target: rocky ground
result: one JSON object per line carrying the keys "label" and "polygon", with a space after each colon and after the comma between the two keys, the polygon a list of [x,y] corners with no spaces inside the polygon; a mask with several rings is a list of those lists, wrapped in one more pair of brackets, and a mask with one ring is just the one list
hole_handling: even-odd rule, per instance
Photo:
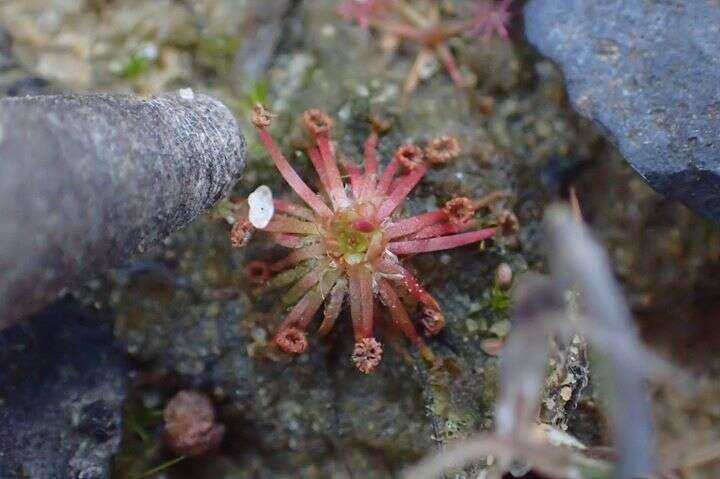
{"label": "rocky ground", "polygon": [[[607,247],[648,340],[699,376],[697,392],[655,389],[661,443],[672,460],[720,439],[720,389],[718,382],[716,279],[720,241],[718,229],[679,205],[662,199],[635,175],[597,131],[570,109],[560,71],[525,43],[518,10],[510,40],[459,39],[451,43],[472,86],[458,90],[438,63],[430,64],[416,93],[404,100],[401,86],[416,54],[412,44],[390,49],[380,38],[339,20],[333,0],[275,2],[216,0],[197,1],[5,0],[0,6],[0,23],[12,40],[13,65],[0,65],[0,87],[9,95],[47,79],[53,89],[65,91],[129,91],[146,94],[186,87],[213,95],[232,107],[244,125],[250,152],[248,169],[230,198],[242,197],[262,183],[287,192],[246,121],[251,103],[263,100],[279,117],[273,132],[287,151],[302,144],[298,115],[309,107],[320,107],[338,119],[337,148],[349,157],[359,158],[371,114],[385,118],[392,127],[379,144],[384,160],[403,140],[425,141],[443,133],[456,135],[463,146],[463,155],[447,166],[432,170],[412,196],[407,209],[418,211],[434,208],[456,194],[479,198],[498,189],[512,192],[506,207],[518,215],[521,227],[518,237],[412,259],[413,268],[444,308],[447,329],[429,344],[443,359],[442,365],[429,371],[415,355],[390,350],[374,375],[360,375],[348,361],[352,346],[348,321],[343,321],[324,341],[312,340],[310,352],[292,360],[272,353],[266,345],[282,315],[273,298],[256,294],[242,276],[246,261],[272,254],[259,240],[243,251],[231,249],[226,204],[169,239],[163,247],[102,278],[91,280],[78,296],[114,318],[115,334],[132,363],[131,390],[124,415],[124,435],[113,478],[161,477],[145,473],[178,456],[163,449],[160,430],[162,405],[180,388],[197,388],[211,395],[228,430],[220,451],[199,459],[185,459],[161,471],[167,478],[334,477],[389,477],[440,444],[491,428],[498,360],[483,340],[504,338],[509,332],[507,292],[493,286],[497,265],[508,262],[516,276],[529,269],[543,271],[543,244],[537,227],[545,205],[576,187],[585,218]],[[608,441],[590,395],[576,401],[584,378],[556,369],[548,384],[543,418],[594,446]]]}

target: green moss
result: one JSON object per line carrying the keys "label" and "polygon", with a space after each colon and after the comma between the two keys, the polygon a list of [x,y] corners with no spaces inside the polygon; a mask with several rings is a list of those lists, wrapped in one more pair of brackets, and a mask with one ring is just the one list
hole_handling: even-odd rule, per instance
{"label": "green moss", "polygon": [[472,431],[479,422],[479,416],[468,411],[463,411],[453,410],[449,412],[448,416],[443,425],[443,438],[447,440],[453,440],[462,439],[468,436],[469,432]]}
{"label": "green moss", "polygon": [[489,303],[492,310],[497,313],[506,313],[510,305],[510,296],[508,291],[503,289],[496,286],[491,290],[490,295],[490,299]]}
{"label": "green moss", "polygon": [[120,451],[114,461],[113,477],[127,479],[140,477],[148,471],[154,468],[154,464],[161,459],[162,445],[160,438],[160,429],[162,425],[162,411],[145,407],[139,402],[133,402],[125,410],[123,430],[123,441]]}
{"label": "green moss", "polygon": [[118,74],[121,78],[128,80],[137,79],[149,71],[152,63],[151,59],[145,56],[135,53],[134,52],[120,70]]}

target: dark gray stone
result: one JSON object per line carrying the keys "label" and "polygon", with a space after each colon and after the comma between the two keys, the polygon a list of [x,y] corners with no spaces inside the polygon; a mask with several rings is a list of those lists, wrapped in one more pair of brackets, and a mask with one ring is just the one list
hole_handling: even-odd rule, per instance
{"label": "dark gray stone", "polygon": [[49,302],[65,287],[75,286],[91,275],[118,264],[133,254],[145,250],[188,223],[221,199],[241,173],[245,162],[245,142],[232,115],[224,105],[210,98],[185,92],[184,96],[172,95],[145,99],[128,96],[99,95],[83,96],[44,96],[0,99],[0,271],[0,329]]}
{"label": "dark gray stone", "polygon": [[110,477],[110,459],[119,447],[121,436],[121,411],[126,392],[126,367],[122,353],[113,345],[112,324],[81,310],[70,301],[63,301],[26,322],[4,330],[0,336],[0,414],[0,478],[59,479],[101,479]]}
{"label": "dark gray stone", "polygon": [[57,93],[49,82],[45,78],[30,76],[26,76],[9,82],[1,87],[4,91],[5,95],[11,97],[44,95]]}
{"label": "dark gray stone", "polygon": [[720,0],[604,0],[530,0],[525,7],[525,25],[528,38],[542,53],[557,62],[565,74],[571,100],[578,111],[603,127],[628,161],[653,188],[670,198],[679,200],[708,218],[720,222]]}

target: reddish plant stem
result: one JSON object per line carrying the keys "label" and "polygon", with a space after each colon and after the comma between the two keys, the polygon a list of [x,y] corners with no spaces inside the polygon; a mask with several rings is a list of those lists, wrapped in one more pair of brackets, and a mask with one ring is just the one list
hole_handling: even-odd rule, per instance
{"label": "reddish plant stem", "polygon": [[385,230],[386,239],[393,239],[411,234],[421,230],[426,227],[447,219],[447,214],[441,210],[431,212],[404,219],[395,223],[390,224]]}
{"label": "reddish plant stem", "polygon": [[316,193],[311,190],[299,176],[286,159],[268,132],[266,128],[259,128],[259,134],[278,170],[286,181],[297,194],[318,214],[322,216],[331,216],[332,212]]}
{"label": "reddish plant stem", "polygon": [[441,237],[416,240],[393,242],[389,243],[388,250],[393,253],[398,255],[429,252],[450,249],[481,241],[492,237],[496,231],[496,227],[481,230]]}
{"label": "reddish plant stem", "polygon": [[391,194],[390,198],[383,203],[378,211],[377,218],[381,221],[390,215],[405,199],[410,192],[422,178],[428,169],[425,165],[422,165],[417,167],[400,180],[396,188]]}

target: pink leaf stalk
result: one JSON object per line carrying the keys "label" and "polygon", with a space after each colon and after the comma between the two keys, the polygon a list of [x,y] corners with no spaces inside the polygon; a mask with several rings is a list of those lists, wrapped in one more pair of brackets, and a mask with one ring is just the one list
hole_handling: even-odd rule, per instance
{"label": "pink leaf stalk", "polygon": [[308,153],[321,182],[323,192],[316,193],[301,179],[280,151],[268,132],[271,115],[259,104],[255,109],[253,121],[278,170],[308,207],[285,200],[275,200],[276,215],[262,231],[268,232],[276,243],[292,250],[285,258],[258,269],[257,276],[269,285],[290,287],[283,299],[291,308],[274,337],[275,344],[288,353],[302,353],[308,348],[306,331],[325,302],[318,334],[325,335],[332,329],[345,304],[349,303],[355,343],[351,359],[360,372],[369,373],[381,362],[383,348],[376,336],[376,321],[385,312],[390,321],[383,321],[409,340],[428,361],[433,359],[432,353],[417,330],[408,306],[401,298],[411,298],[421,306],[421,315],[416,322],[423,327],[426,336],[437,334],[445,323],[439,304],[401,263],[399,256],[454,248],[489,239],[497,232],[495,227],[471,231],[475,223],[472,217],[480,203],[461,198],[450,200],[443,209],[406,218],[398,214],[401,205],[426,172],[431,158],[442,156],[442,163],[459,154],[459,146],[455,138],[444,136],[431,141],[425,151],[414,145],[401,145],[381,175],[377,147],[379,134],[373,130],[365,145],[363,167],[349,163],[345,165],[350,185],[343,182],[330,138],[332,122],[327,115],[316,110],[305,112],[304,119],[312,140]]}
{"label": "pink leaf stalk", "polygon": [[356,21],[363,29],[367,30],[370,25],[371,19],[376,19],[380,17],[393,2],[393,0],[345,0],[339,8],[338,12],[344,20],[351,22]]}
{"label": "pink leaf stalk", "polygon": [[487,39],[494,35],[504,39],[508,38],[509,34],[508,29],[511,17],[510,7],[512,0],[476,0],[473,7],[472,16],[469,22],[471,30]]}

